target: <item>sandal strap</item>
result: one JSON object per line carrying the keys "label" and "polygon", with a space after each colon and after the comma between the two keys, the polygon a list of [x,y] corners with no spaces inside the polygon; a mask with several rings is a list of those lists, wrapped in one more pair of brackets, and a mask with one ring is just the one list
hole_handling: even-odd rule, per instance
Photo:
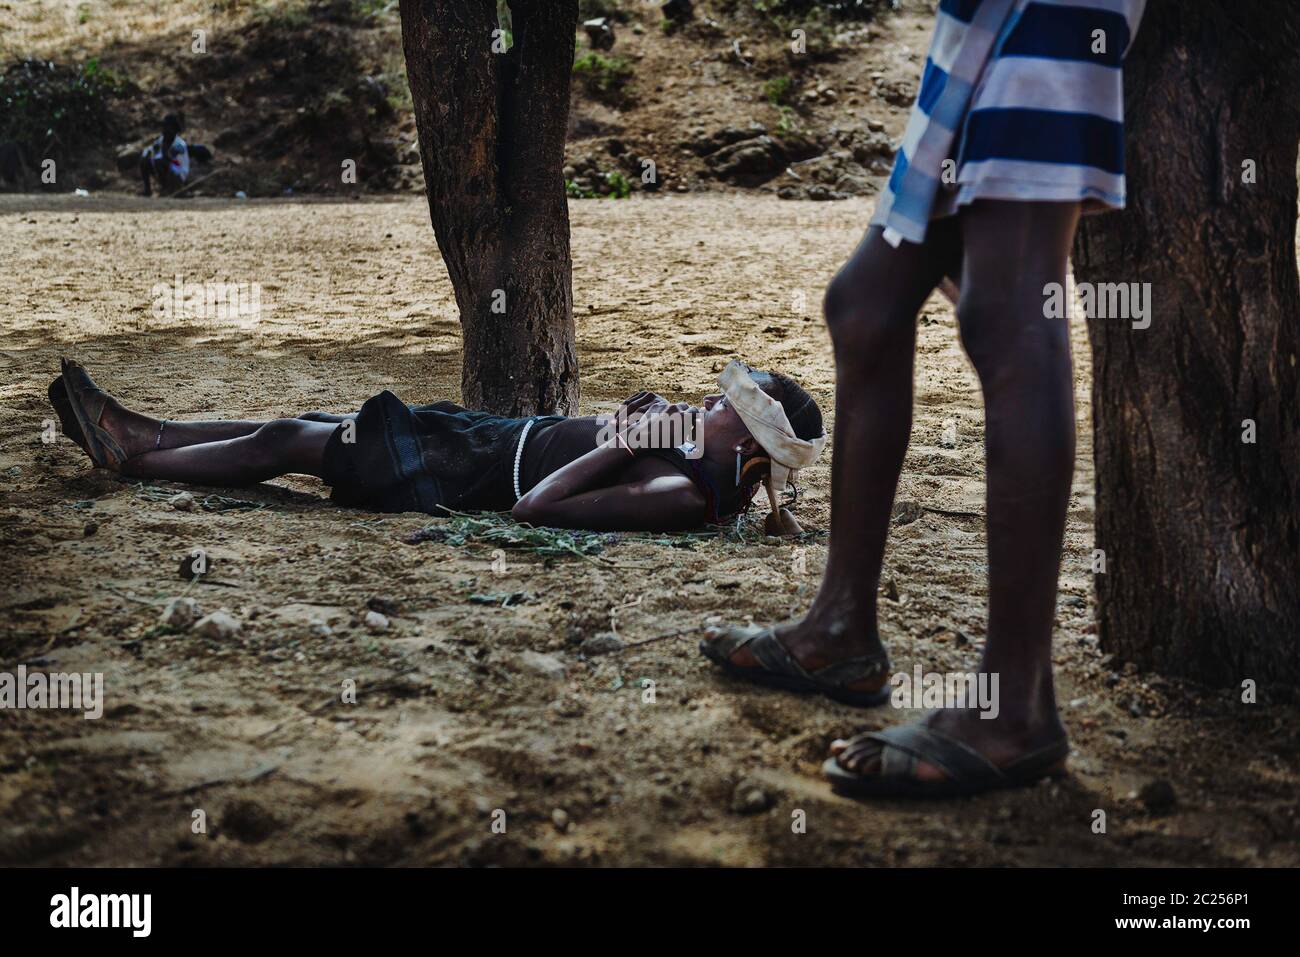
{"label": "sandal strap", "polygon": [[763,629],[748,642],[747,647],[761,666],[770,672],[785,674],[811,680],[812,676],[803,668],[778,639],[773,628],[769,627]]}
{"label": "sandal strap", "polygon": [[[65,367],[64,381],[70,404],[75,414],[79,411],[78,418],[83,427],[82,432],[87,444],[86,448],[95,464],[102,467],[116,468],[127,459],[125,452],[115,438],[98,424],[109,397],[106,391],[96,386],[84,387],[77,383],[68,381],[67,371]],[[102,449],[104,454],[99,454],[96,444]],[[83,376],[85,370],[75,367]]]}
{"label": "sandal strap", "polygon": [[839,687],[846,686],[882,673],[888,668],[889,662],[888,657],[876,656],[860,656],[833,663],[810,673],[819,682]]}
{"label": "sandal strap", "polygon": [[740,649],[747,648],[762,668],[769,672],[797,677],[830,688],[841,688],[883,672],[888,667],[888,659],[877,656],[862,656],[836,662],[814,671],[806,670],[782,644],[773,627],[749,626],[730,627],[712,643],[718,655],[728,660]]}
{"label": "sandal strap", "polygon": [[[906,776],[912,776],[918,760],[934,765],[957,783],[975,783],[1003,778],[1003,771],[977,751],[964,743],[940,733],[925,725],[914,723],[896,726],[877,732],[868,732],[864,736],[885,746],[881,759],[881,774],[901,773]],[[908,759],[904,765],[897,757],[890,759],[891,749],[906,755]]]}

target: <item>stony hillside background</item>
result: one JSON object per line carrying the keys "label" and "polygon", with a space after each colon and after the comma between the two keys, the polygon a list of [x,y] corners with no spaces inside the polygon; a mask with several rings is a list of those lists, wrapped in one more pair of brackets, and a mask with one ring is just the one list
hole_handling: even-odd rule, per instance
{"label": "stony hillside background", "polygon": [[[133,159],[169,111],[183,114],[188,142],[209,145],[215,160],[197,169],[187,194],[267,196],[421,191],[422,181],[395,0],[0,0],[0,143],[8,144],[0,158],[0,190],[133,191],[139,188]],[[578,30],[566,175],[572,197],[621,197],[646,188],[681,192],[756,189],[792,198],[834,199],[874,193],[886,174],[923,61],[934,4],[920,0],[721,0],[688,4],[638,0],[582,0],[582,20],[604,18],[605,30]],[[41,162],[55,159],[55,183],[42,183]],[[343,182],[343,160],[356,161],[356,184]],[[654,162],[654,182],[643,182],[648,160]],[[503,3],[500,20],[509,35],[509,12]]]}

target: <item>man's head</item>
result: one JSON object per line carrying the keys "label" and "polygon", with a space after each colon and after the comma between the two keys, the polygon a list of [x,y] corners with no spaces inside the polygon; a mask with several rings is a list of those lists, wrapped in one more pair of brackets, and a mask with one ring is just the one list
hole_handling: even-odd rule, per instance
{"label": "man's head", "polygon": [[162,129],[163,138],[166,143],[169,143],[179,135],[183,128],[183,122],[180,116],[176,114],[169,113],[163,118]]}
{"label": "man's head", "polygon": [[[738,450],[745,460],[765,452],[722,392],[704,396],[703,404],[705,412],[702,431],[706,444],[706,453],[720,461],[733,458]],[[791,378],[780,373],[749,370],[749,375],[763,392],[779,402],[796,436],[806,441],[813,441],[823,435],[824,429],[820,408],[812,397]]]}

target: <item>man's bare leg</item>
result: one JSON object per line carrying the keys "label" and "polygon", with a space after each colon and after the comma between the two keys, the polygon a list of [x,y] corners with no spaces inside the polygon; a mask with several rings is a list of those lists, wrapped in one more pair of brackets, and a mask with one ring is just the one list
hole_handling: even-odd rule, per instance
{"label": "man's bare leg", "polygon": [[337,427],[333,424],[295,419],[277,419],[262,424],[252,433],[233,438],[144,453],[131,458],[122,465],[122,474],[145,478],[156,478],[210,485],[235,486],[258,483],[290,472],[321,476],[325,444]]}
{"label": "man's bare leg", "polygon": [[268,421],[224,420],[181,422],[160,420],[132,411],[110,396],[97,423],[117,440],[129,459],[121,467],[122,474],[147,478],[159,478],[213,485],[238,485],[255,483],[290,472],[320,475],[325,443],[336,428],[337,422],[282,419]]}
{"label": "man's bare leg", "polygon": [[[940,709],[925,720],[930,727],[971,746],[999,766],[1065,736],[1054,699],[1051,652],[1057,581],[1075,454],[1073,387],[1068,322],[1044,317],[1044,285],[1065,282],[1069,252],[1080,210],[1075,203],[977,202],[960,213],[964,253],[958,314],[963,344],[980,378],[985,406],[989,604],[987,639],[979,672],[998,675],[998,715],[984,720],[976,710]],[[863,775],[878,771],[881,751],[875,742],[858,739],[833,745],[840,767]],[[932,780],[944,776],[936,767],[921,761],[915,776]]]}
{"label": "man's bare leg", "polygon": [[[871,228],[857,250],[828,286],[824,308],[836,355],[836,412],[832,466],[832,504],[828,563],[819,592],[804,620],[777,628],[777,638],[804,668],[812,670],[849,658],[884,654],[876,623],[876,597],[892,505],[911,430],[916,314],[939,282],[960,261],[960,238],[955,218],[931,223],[925,244],[888,245],[878,227]],[[742,646],[730,659],[734,664],[751,669],[759,664],[750,651]],[[847,686],[853,690],[868,690],[888,677],[884,675]]]}

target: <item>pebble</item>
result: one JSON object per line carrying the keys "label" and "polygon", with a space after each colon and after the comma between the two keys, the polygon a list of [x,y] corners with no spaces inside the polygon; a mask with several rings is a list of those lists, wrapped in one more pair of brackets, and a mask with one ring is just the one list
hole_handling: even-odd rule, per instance
{"label": "pebble", "polygon": [[168,601],[160,617],[160,623],[165,626],[177,628],[188,627],[198,616],[198,605],[194,599],[185,597],[175,597]]}
{"label": "pebble", "polygon": [[552,811],[551,815],[551,819],[554,826],[559,833],[565,833],[569,830],[570,824],[570,819],[568,813],[562,809],[558,808]]}
{"label": "pebble", "polygon": [[1151,811],[1160,812],[1172,808],[1177,802],[1176,794],[1171,783],[1165,779],[1156,779],[1143,786],[1138,795],[1139,800]]}
{"label": "pebble", "polygon": [[738,814],[747,815],[760,813],[769,809],[774,802],[771,796],[757,783],[750,781],[742,781],[737,786],[733,794],[731,805],[731,810]]}
{"label": "pebble", "polygon": [[265,840],[278,830],[281,825],[274,815],[261,805],[250,800],[236,800],[226,808],[219,821],[222,831],[239,842],[254,844]]}
{"label": "pebble", "polygon": [[399,614],[400,607],[396,601],[379,596],[375,596],[368,599],[367,604],[367,608],[382,615],[393,617]]}
{"label": "pebble", "polygon": [[574,696],[568,695],[553,702],[549,707],[561,718],[578,718],[584,716],[586,709],[581,700]]}
{"label": "pebble", "polygon": [[580,653],[589,657],[622,651],[627,646],[614,632],[601,632],[584,640],[580,646]]}
{"label": "pebble", "polygon": [[565,664],[553,656],[530,650],[522,652],[519,660],[521,665],[546,677],[558,679],[563,678],[566,672]]}
{"label": "pebble", "polygon": [[333,636],[333,629],[325,622],[318,621],[312,623],[309,628],[309,632],[313,637],[327,638]]}
{"label": "pebble", "polygon": [[192,494],[188,492],[181,492],[169,499],[169,503],[174,509],[182,511],[189,511],[193,508],[195,500]]}
{"label": "pebble", "polygon": [[240,622],[223,608],[202,618],[194,624],[194,630],[208,637],[216,639],[228,639],[237,635],[240,629]]}
{"label": "pebble", "polygon": [[363,620],[364,625],[366,629],[372,632],[380,632],[385,631],[390,627],[390,622],[388,617],[374,610],[367,612]]}

